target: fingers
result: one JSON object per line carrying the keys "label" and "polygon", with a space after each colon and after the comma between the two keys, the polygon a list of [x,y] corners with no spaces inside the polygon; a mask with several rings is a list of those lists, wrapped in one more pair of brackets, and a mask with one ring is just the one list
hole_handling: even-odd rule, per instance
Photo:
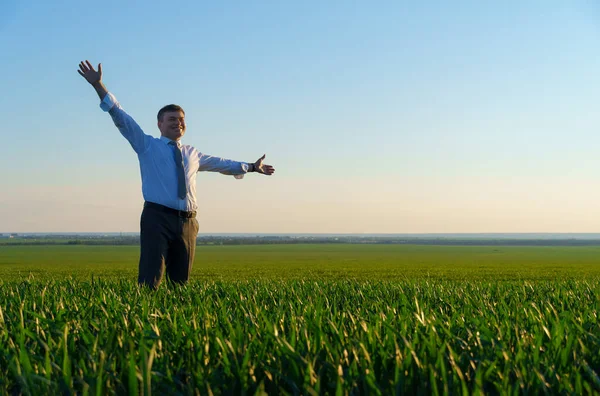
{"label": "fingers", "polygon": [[85,76],[89,71],[90,73],[90,68],[86,64],[85,62],[81,62],[79,66],[81,73],[81,74]]}
{"label": "fingers", "polygon": [[91,83],[91,78],[95,80],[97,79],[101,79],[102,75],[102,65],[100,62],[98,65],[98,73],[89,61],[90,60],[86,60],[79,63],[79,68],[78,73]]}
{"label": "fingers", "polygon": [[[89,61],[87,59],[84,63],[84,61],[80,62],[79,67],[82,72],[85,73],[89,71],[95,71],[93,67]],[[99,68],[100,70],[100,66],[99,64]]]}
{"label": "fingers", "polygon": [[80,61],[78,73],[83,77],[85,78],[85,74],[88,70],[84,63]]}
{"label": "fingers", "polygon": [[268,165],[263,165],[262,169],[261,169],[263,174],[268,175],[274,174],[275,170],[272,166]]}
{"label": "fingers", "polygon": [[274,173],[276,171],[275,170],[271,165],[267,165],[262,163],[265,158],[266,158],[266,154],[262,154],[264,155],[258,159],[255,164],[259,172],[266,175],[270,175]]}

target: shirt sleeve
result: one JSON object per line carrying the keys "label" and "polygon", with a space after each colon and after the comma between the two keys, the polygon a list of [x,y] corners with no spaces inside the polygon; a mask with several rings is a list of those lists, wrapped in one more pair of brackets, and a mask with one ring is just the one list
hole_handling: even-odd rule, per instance
{"label": "shirt sleeve", "polygon": [[242,179],[247,172],[249,167],[248,163],[235,161],[214,156],[207,155],[199,152],[199,167],[198,172],[203,171],[218,172],[225,175],[231,175],[238,179]]}
{"label": "shirt sleeve", "polygon": [[145,134],[141,128],[132,117],[125,112],[113,94],[108,93],[104,98],[100,104],[101,109],[110,114],[116,127],[118,128],[120,132],[129,142],[134,150],[138,154],[143,154],[148,148],[153,137]]}

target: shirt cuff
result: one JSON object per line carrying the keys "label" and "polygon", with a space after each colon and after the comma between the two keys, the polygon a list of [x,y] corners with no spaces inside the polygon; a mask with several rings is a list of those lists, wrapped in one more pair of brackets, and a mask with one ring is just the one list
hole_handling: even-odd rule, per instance
{"label": "shirt cuff", "polygon": [[111,110],[115,105],[117,101],[114,95],[110,93],[107,93],[104,98],[100,104],[100,108],[104,111],[107,112]]}
{"label": "shirt cuff", "polygon": [[234,175],[234,178],[237,179],[243,179],[245,174],[249,172],[249,164],[244,162],[242,162],[241,165],[241,167],[244,172],[244,174]]}

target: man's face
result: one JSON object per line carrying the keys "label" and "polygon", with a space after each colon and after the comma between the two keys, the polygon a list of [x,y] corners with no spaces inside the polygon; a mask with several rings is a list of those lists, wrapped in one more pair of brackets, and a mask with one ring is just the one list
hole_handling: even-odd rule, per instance
{"label": "man's face", "polygon": [[162,115],[162,120],[158,121],[158,125],[161,135],[175,141],[179,140],[184,134],[186,129],[185,118],[185,114],[181,111],[175,111],[171,112],[167,112]]}

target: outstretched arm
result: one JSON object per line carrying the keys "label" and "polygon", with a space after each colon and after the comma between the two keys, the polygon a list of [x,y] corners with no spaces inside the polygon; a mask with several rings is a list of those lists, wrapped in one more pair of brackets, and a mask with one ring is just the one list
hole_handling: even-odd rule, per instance
{"label": "outstretched arm", "polygon": [[81,76],[85,78],[87,82],[91,84],[95,89],[101,101],[104,99],[108,92],[102,81],[102,65],[100,62],[98,65],[98,71],[94,70],[94,68],[88,60],[80,62],[78,72]]}
{"label": "outstretched arm", "polygon": [[275,170],[271,165],[262,164],[265,156],[265,154],[255,162],[253,163],[240,162],[199,153],[199,167],[198,171],[203,171],[218,172],[227,175],[232,175],[239,179],[243,178],[244,174],[251,172],[255,172],[267,175],[272,175]]}
{"label": "outstretched arm", "polygon": [[121,133],[129,142],[136,153],[143,154],[147,149],[152,138],[144,133],[135,120],[124,111],[114,96],[109,93],[102,81],[102,65],[98,63],[98,70],[97,72],[88,60],[80,62],[78,72],[88,83],[94,87],[101,101],[100,107],[111,115],[114,123]]}

